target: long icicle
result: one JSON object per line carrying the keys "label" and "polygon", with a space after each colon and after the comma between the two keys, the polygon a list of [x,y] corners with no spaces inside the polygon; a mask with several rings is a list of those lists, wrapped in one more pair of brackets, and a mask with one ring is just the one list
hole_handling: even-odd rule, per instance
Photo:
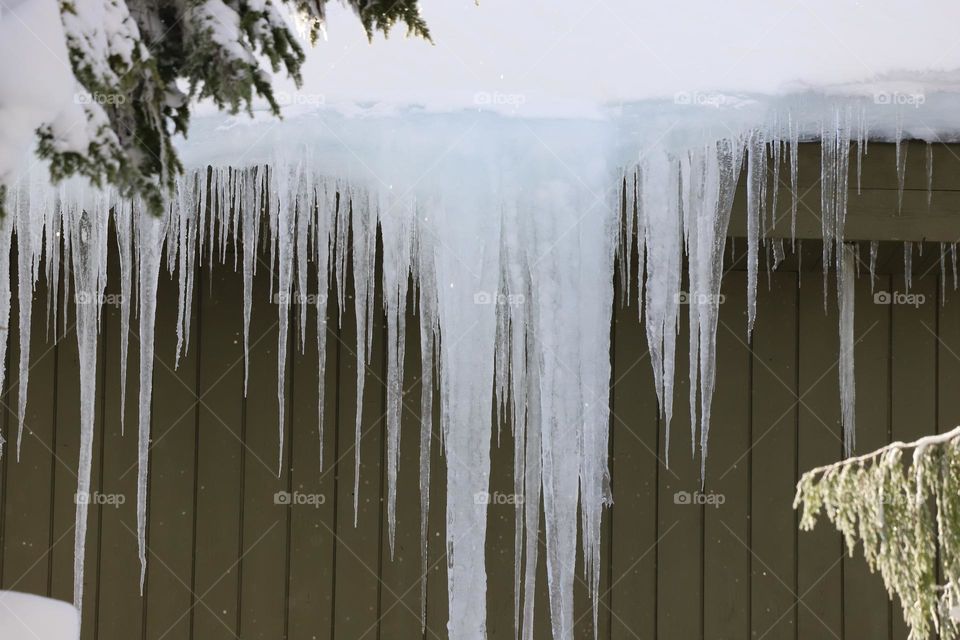
{"label": "long icicle", "polygon": [[140,360],[139,373],[140,379],[138,423],[137,526],[138,549],[141,566],[140,589],[142,595],[146,574],[146,526],[151,420],[152,385],[154,361],[154,344],[158,281],[165,230],[163,220],[139,209],[136,216],[139,256],[139,308]]}
{"label": "long icicle", "polygon": [[88,506],[91,500],[90,489],[96,402],[98,337],[102,295],[105,284],[106,266],[105,253],[107,221],[106,198],[101,197],[89,207],[78,203],[70,207],[68,225],[71,236],[71,252],[76,294],[76,331],[80,369],[80,443],[76,500],[74,554],[74,605],[82,612],[83,597],[84,555],[86,539]]}

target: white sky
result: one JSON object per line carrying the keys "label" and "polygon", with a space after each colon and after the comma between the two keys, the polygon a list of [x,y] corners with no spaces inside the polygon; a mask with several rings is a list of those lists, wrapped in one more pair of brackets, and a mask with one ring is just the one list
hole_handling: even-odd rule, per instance
{"label": "white sky", "polygon": [[369,45],[356,18],[334,1],[329,6],[328,39],[309,51],[301,93],[294,95],[292,83],[281,81],[278,90],[289,93],[292,103],[367,101],[422,105],[441,109],[473,106],[479,93],[508,110],[533,113],[582,112],[599,103],[674,96],[677,92],[714,91],[776,94],[807,86],[820,87],[869,81],[892,73],[899,77],[941,86],[951,78],[943,73],[960,69],[960,4],[954,0],[876,0],[864,3],[845,0],[684,0],[680,2],[652,2],[643,0],[483,0],[422,0],[422,12],[431,30],[435,45],[405,37],[401,29]]}

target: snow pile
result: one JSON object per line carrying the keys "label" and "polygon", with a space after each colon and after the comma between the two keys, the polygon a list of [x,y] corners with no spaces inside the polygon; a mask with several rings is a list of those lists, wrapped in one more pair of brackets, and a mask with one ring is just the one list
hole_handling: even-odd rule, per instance
{"label": "snow pile", "polygon": [[10,591],[0,591],[0,636],[6,640],[78,640],[80,633],[80,622],[78,610],[67,603],[38,596]]}
{"label": "snow pile", "polygon": [[30,162],[30,152],[35,144],[36,130],[42,125],[54,121],[65,112],[77,108],[73,102],[75,81],[69,62],[58,3],[53,0],[14,0],[0,5],[0,60],[6,61],[0,77],[0,185],[12,181],[18,171]]}

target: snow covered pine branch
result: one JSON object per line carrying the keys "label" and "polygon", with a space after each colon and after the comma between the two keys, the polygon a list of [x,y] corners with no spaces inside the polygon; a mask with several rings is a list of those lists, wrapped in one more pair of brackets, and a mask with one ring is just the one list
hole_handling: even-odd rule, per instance
{"label": "snow covered pine branch", "polygon": [[[261,99],[275,116],[281,112],[272,87],[272,74],[286,73],[299,87],[305,54],[284,13],[294,12],[313,43],[323,28],[326,0],[59,0],[12,0],[0,6],[0,59],[20,62],[7,65],[0,76],[0,212],[4,205],[3,193],[30,162],[28,154],[37,138],[37,154],[47,162],[54,181],[80,174],[99,186],[111,185],[126,197],[141,197],[150,211],[158,216],[178,174],[183,170],[174,141],[175,135],[187,136],[190,116],[198,100],[209,99],[217,108],[233,113],[244,110],[251,114],[254,100]],[[396,22],[404,23],[412,34],[429,38],[427,27],[419,14],[417,0],[346,0],[371,38],[375,32],[387,33]]]}
{"label": "snow covered pine branch", "polygon": [[851,557],[858,541],[862,543],[864,555],[872,571],[879,571],[889,594],[899,597],[911,640],[924,640],[934,634],[945,640],[960,638],[960,426],[946,433],[925,437],[911,443],[895,442],[871,453],[814,469],[804,474],[798,484],[794,507],[802,507],[801,529],[812,530],[822,510],[843,535]]}

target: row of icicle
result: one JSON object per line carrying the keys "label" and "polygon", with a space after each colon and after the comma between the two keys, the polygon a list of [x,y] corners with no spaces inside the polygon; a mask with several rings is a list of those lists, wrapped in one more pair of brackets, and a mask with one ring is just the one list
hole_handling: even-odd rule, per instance
{"label": "row of icicle", "polygon": [[[299,349],[305,350],[307,314],[307,281],[315,279],[322,292],[335,285],[338,311],[348,304],[347,277],[352,277],[356,320],[357,408],[361,407],[372,338],[378,229],[382,240],[382,296],[387,319],[386,437],[388,538],[394,546],[408,288],[411,282],[421,338],[420,525],[424,576],[435,374],[441,388],[441,440],[448,466],[447,540],[451,638],[477,637],[485,628],[483,544],[486,503],[474,497],[489,488],[490,395],[513,427],[516,506],[515,561],[515,623],[524,638],[531,639],[541,500],[544,508],[551,615],[555,639],[572,638],[574,565],[579,511],[585,576],[597,616],[602,512],[611,501],[607,463],[609,424],[609,342],[615,259],[619,262],[622,299],[640,295],[658,399],[669,439],[679,313],[685,305],[689,314],[691,449],[706,464],[715,364],[719,297],[728,225],[740,172],[746,166],[748,269],[748,334],[754,325],[759,247],[776,212],[782,160],[789,159],[792,217],[797,217],[797,140],[788,126],[783,140],[760,131],[711,143],[679,155],[656,148],[609,185],[607,201],[590,217],[575,188],[546,190],[494,213],[464,208],[447,210],[434,201],[367,191],[320,175],[301,164],[199,170],[179,179],[165,217],[151,218],[139,203],[102,191],[50,186],[39,175],[23,181],[8,193],[7,216],[0,221],[0,363],[5,362],[11,291],[11,239],[16,234],[20,339],[17,452],[19,457],[28,386],[32,292],[41,274],[48,281],[48,322],[67,330],[72,285],[81,372],[81,439],[77,493],[84,496],[90,489],[99,324],[110,249],[119,255],[121,300],[121,401],[123,405],[131,303],[136,301],[140,350],[137,525],[142,589],[146,564],[146,509],[155,316],[159,273],[164,266],[179,282],[176,362],[189,349],[194,270],[217,259],[243,271],[243,353],[247,365],[254,274],[259,268],[271,271],[271,299],[278,301],[279,468],[283,461],[285,364],[291,309],[299,328]],[[837,270],[841,345],[839,366],[845,451],[853,452],[853,281],[860,253],[843,241],[851,138],[865,148],[865,134],[852,135],[849,117],[838,117],[822,134],[823,271]],[[76,501],[75,604],[81,607],[87,500]],[[313,295],[320,385],[324,379],[327,295]],[[357,410],[354,509],[359,498],[361,413]],[[956,275],[956,246],[941,245],[941,270],[951,253]],[[784,257],[783,240],[771,241],[774,267]],[[688,304],[680,304],[685,255]],[[324,392],[320,388],[318,414],[322,442]],[[108,248],[110,220],[116,228],[116,249]],[[877,244],[870,244],[870,270],[874,270]],[[905,245],[908,280],[912,247]]]}

